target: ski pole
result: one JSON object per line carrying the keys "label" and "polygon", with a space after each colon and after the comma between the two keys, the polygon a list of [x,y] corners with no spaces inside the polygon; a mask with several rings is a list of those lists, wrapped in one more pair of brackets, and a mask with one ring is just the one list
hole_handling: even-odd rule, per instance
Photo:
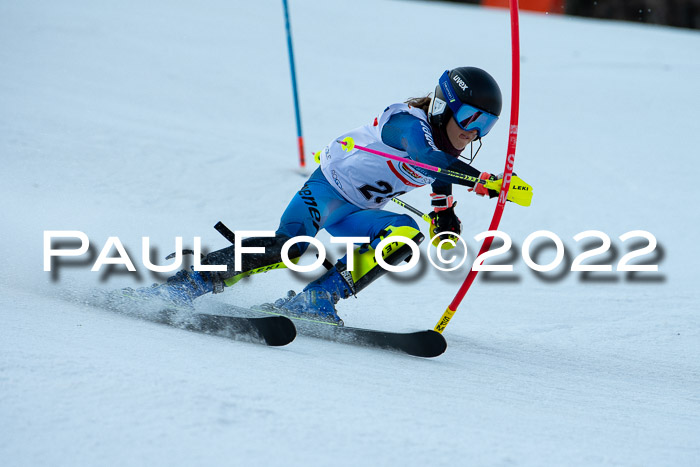
{"label": "ski pole", "polygon": [[452,177],[488,186],[490,181],[486,180],[482,180],[478,177],[468,175],[420,162],[372,149],[356,144],[355,143],[352,137],[347,137],[340,141],[336,141],[341,145],[345,146],[345,150],[350,151],[355,148],[366,152],[419,167],[435,172],[442,173]]}
{"label": "ski pole", "polygon": [[397,198],[391,198],[393,202],[403,207],[409,211],[419,216],[424,220],[430,224],[432,220],[429,216],[418,209],[403,201]]}
{"label": "ski pole", "polygon": [[[442,173],[451,177],[483,185],[488,189],[500,192],[502,186],[503,180],[483,180],[478,177],[472,176],[431,165],[362,146],[355,143],[352,137],[347,137],[342,140],[337,140],[338,143],[345,146],[345,150],[350,151],[355,148],[370,153],[435,172]],[[510,189],[507,194],[507,200],[523,206],[530,206],[532,197],[532,187],[517,176],[513,175],[510,180]]]}

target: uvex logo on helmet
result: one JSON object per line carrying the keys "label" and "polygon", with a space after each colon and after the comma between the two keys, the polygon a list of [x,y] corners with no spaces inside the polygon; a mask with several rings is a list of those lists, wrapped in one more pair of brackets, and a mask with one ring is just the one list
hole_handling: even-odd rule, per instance
{"label": "uvex logo on helmet", "polygon": [[462,80],[462,78],[455,74],[453,77],[453,81],[464,91],[468,88],[467,84]]}

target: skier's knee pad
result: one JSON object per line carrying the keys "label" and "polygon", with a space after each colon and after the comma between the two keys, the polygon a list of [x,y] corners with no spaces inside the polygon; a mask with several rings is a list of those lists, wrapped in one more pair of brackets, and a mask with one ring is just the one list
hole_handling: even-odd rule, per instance
{"label": "skier's knee pad", "polygon": [[[403,261],[408,261],[412,255],[412,248],[402,237],[417,245],[423,241],[424,235],[416,228],[409,226],[389,226],[379,235],[376,247],[383,240],[398,237],[394,240],[384,244],[381,251],[381,256],[385,263],[396,266]],[[353,270],[346,272],[351,273],[354,286],[355,293],[363,289],[372,282],[388,271],[377,262],[375,255],[378,251],[373,247],[363,246],[356,248],[354,253]]]}

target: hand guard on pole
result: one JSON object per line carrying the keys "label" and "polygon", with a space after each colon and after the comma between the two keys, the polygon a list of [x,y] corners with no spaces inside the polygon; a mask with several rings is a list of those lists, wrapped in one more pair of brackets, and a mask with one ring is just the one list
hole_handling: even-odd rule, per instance
{"label": "hand guard on pole", "polygon": [[455,248],[457,242],[457,237],[453,235],[444,235],[436,237],[436,235],[443,233],[454,233],[458,235],[461,233],[461,223],[454,211],[456,204],[453,200],[452,195],[448,195],[431,193],[433,212],[429,213],[429,217],[431,218],[430,235],[433,245],[437,247],[442,240],[450,240],[454,243],[446,242],[442,243],[442,248],[447,249]]}

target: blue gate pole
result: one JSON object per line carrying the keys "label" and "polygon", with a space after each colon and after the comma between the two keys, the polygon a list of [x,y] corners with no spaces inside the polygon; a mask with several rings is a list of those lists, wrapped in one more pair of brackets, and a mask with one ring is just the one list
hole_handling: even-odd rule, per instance
{"label": "blue gate pole", "polygon": [[287,0],[283,0],[284,11],[287,39],[290,68],[294,100],[296,121],[298,146],[299,150],[299,159],[301,168],[305,167],[304,148],[299,105],[296,79],[296,75],[292,41],[292,37],[289,17],[288,4]]}

